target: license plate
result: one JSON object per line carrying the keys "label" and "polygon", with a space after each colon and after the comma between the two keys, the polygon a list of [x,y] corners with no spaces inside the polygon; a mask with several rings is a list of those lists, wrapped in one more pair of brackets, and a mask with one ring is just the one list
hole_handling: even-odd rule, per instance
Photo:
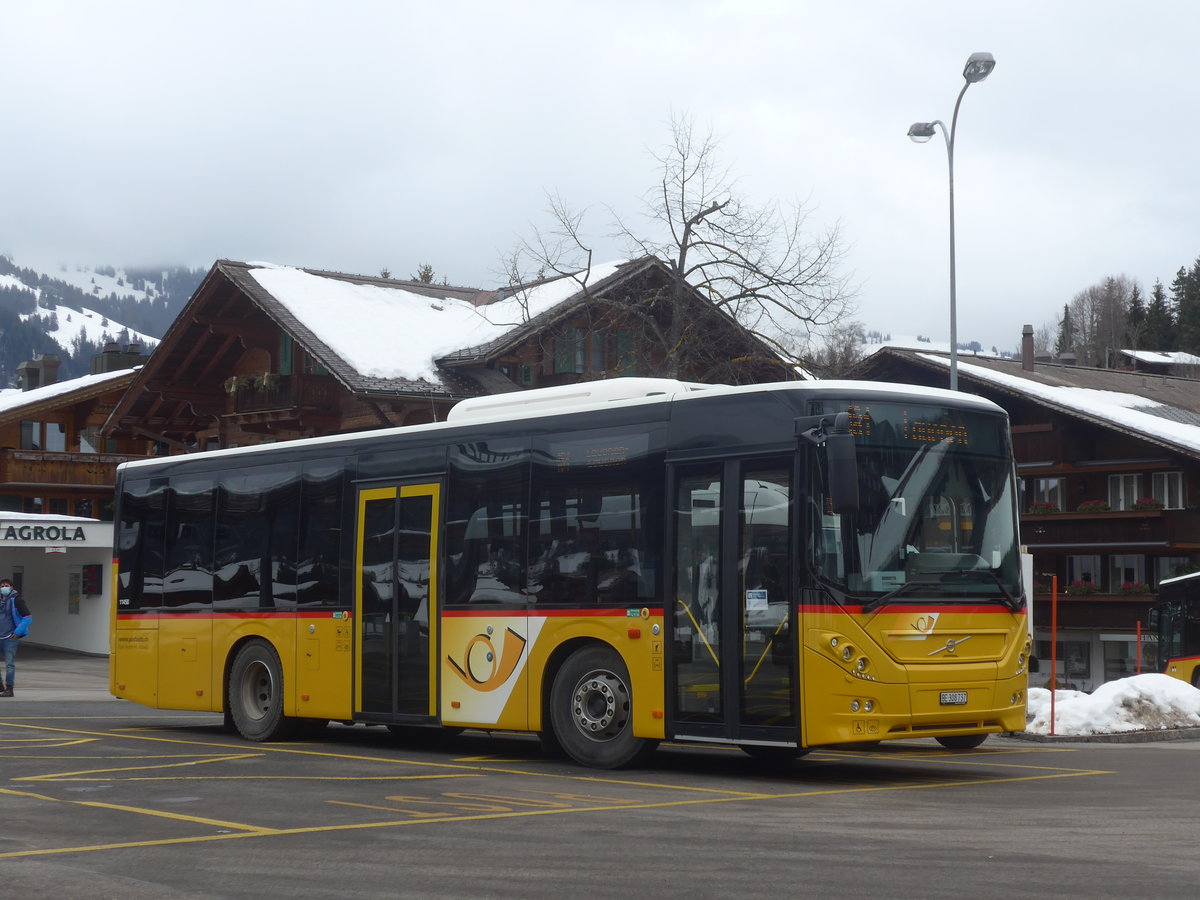
{"label": "license plate", "polygon": [[940,693],[940,705],[967,705],[967,691],[944,691]]}

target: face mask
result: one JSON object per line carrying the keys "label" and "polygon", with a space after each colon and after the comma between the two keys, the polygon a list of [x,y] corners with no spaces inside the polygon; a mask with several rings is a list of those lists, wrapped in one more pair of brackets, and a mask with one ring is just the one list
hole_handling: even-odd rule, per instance
{"label": "face mask", "polygon": [[0,588],[0,595],[7,596],[9,595],[12,589],[10,586],[4,586]]}

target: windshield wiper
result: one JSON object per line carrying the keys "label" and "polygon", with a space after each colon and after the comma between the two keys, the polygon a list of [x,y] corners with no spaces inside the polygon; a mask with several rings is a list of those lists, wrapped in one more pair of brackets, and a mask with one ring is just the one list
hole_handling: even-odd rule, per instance
{"label": "windshield wiper", "polygon": [[1002,601],[1011,611],[1016,611],[1022,608],[1022,601],[1011,594],[1003,582],[995,573],[988,569],[973,569],[969,570],[960,570],[943,573],[943,580],[969,580],[976,576],[982,576],[986,579],[990,579],[998,588],[1002,596]]}
{"label": "windshield wiper", "polygon": [[[925,580],[904,582],[896,588],[878,597],[864,603],[862,607],[862,613],[869,613],[889,603],[894,599],[921,587],[926,587],[939,584],[939,581]],[[925,574],[940,574],[938,573],[921,573]]]}
{"label": "windshield wiper", "polygon": [[894,599],[919,587],[925,587],[958,580],[969,580],[976,576],[981,576],[994,582],[1001,594],[1001,602],[1013,612],[1022,608],[1022,602],[1011,594],[999,577],[988,569],[968,570],[927,571],[920,573],[924,576],[937,576],[938,580],[921,580],[906,582],[893,590],[864,604],[862,608],[863,613],[869,613],[889,603]]}

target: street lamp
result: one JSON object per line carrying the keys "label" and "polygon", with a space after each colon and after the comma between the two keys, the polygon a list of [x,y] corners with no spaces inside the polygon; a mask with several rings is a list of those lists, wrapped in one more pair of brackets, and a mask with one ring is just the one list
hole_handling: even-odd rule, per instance
{"label": "street lamp", "polygon": [[955,103],[951,127],[949,133],[941,120],[914,123],[908,131],[908,135],[914,142],[925,143],[933,137],[936,131],[935,126],[940,126],[946,142],[949,173],[950,285],[950,390],[957,390],[957,341],[954,192],[953,161],[955,134],[960,104],[968,87],[987,78],[996,65],[992,53],[979,52],[971,54],[963,70],[964,84]]}

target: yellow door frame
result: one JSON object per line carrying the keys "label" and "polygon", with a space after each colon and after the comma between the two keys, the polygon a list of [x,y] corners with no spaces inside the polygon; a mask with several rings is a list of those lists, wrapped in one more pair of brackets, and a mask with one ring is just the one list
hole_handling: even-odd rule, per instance
{"label": "yellow door frame", "polygon": [[354,712],[362,712],[362,686],[363,643],[360,631],[363,615],[362,573],[364,557],[365,525],[365,506],[370,501],[427,496],[431,498],[431,519],[429,556],[429,594],[427,605],[429,644],[428,662],[429,680],[428,715],[437,716],[439,690],[437,677],[438,629],[440,612],[439,583],[439,565],[440,483],[430,483],[360,489],[358,494],[356,532],[354,607],[355,623],[354,681]]}

